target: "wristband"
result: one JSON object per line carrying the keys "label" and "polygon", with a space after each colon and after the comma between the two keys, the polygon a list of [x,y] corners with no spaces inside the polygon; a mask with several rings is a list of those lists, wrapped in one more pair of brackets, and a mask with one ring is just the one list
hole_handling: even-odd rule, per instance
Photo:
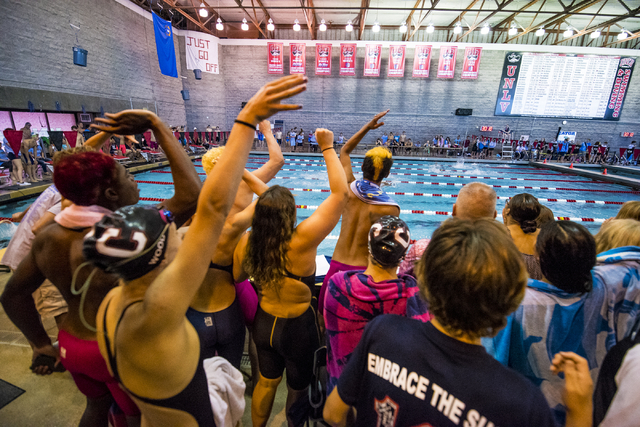
{"label": "wristband", "polygon": [[329,147],[324,149],[321,151],[323,152],[327,150],[334,149],[334,147]]}
{"label": "wristband", "polygon": [[237,123],[248,127],[254,130],[256,130],[256,126],[255,125],[251,125],[250,123],[236,119],[235,121],[234,119],[234,123]]}

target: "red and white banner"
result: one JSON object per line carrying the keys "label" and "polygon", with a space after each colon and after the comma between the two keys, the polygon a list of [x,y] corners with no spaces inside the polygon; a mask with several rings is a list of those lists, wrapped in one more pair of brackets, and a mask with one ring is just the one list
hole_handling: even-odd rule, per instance
{"label": "red and white banner", "polygon": [[364,76],[380,76],[381,53],[382,45],[378,44],[372,45],[367,43],[365,53],[365,63]]}
{"label": "red and white banner", "polygon": [[355,76],[355,65],[357,49],[357,44],[341,44],[340,47],[341,48],[340,55],[340,75],[351,76]]}
{"label": "red and white banner", "polygon": [[306,43],[290,43],[290,74],[306,74]]}
{"label": "red and white banner", "polygon": [[332,47],[331,43],[327,44],[318,43],[316,46],[316,64],[315,75],[331,75],[331,59]]}
{"label": "red and white banner", "polygon": [[211,35],[196,31],[187,31],[183,31],[185,39],[186,65],[188,70],[200,69],[203,72],[219,74],[218,49],[218,38]]}
{"label": "red and white banner", "polygon": [[480,47],[466,47],[465,50],[463,69],[461,77],[463,79],[477,79],[482,48]]}
{"label": "red and white banner", "polygon": [[416,45],[415,50],[412,77],[429,77],[430,64],[431,56],[431,45]]}
{"label": "red and white banner", "polygon": [[283,57],[284,59],[283,43],[278,43],[268,42],[268,74],[283,74]]}
{"label": "red and white banner", "polygon": [[388,77],[404,77],[405,62],[406,52],[406,45],[391,45],[389,48],[389,60]]}
{"label": "red and white banner", "polygon": [[437,76],[439,78],[454,78],[457,48],[456,46],[444,46],[440,48],[439,58],[439,62]]}

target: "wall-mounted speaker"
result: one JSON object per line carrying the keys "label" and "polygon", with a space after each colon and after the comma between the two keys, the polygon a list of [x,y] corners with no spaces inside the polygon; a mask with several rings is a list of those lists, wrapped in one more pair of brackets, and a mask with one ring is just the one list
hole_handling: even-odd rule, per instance
{"label": "wall-mounted speaker", "polygon": [[193,72],[194,70],[195,79],[197,80],[201,80],[202,78],[202,71],[199,69],[194,69]]}
{"label": "wall-mounted speaker", "polygon": [[88,51],[79,47],[74,46],[73,49],[73,61],[75,65],[86,67],[87,65],[87,59]]}
{"label": "wall-mounted speaker", "polygon": [[181,92],[183,100],[188,100],[190,99],[189,90],[182,90]]}
{"label": "wall-mounted speaker", "polygon": [[460,116],[468,116],[472,115],[472,109],[459,108],[455,110],[455,115]]}

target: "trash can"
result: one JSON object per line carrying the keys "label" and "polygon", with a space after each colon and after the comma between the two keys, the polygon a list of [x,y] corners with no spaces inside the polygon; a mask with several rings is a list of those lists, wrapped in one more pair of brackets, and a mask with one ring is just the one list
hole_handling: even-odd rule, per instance
{"label": "trash can", "polygon": [[194,69],[195,79],[197,80],[201,80],[202,78],[202,71],[199,69]]}
{"label": "trash can", "polygon": [[75,65],[86,67],[87,65],[87,57],[88,51],[79,47],[73,47],[73,60]]}

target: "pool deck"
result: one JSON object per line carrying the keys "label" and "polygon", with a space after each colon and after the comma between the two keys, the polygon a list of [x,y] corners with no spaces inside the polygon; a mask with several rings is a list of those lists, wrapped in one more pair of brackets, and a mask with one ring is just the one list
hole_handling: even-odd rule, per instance
{"label": "pool deck", "polygon": [[[640,179],[629,178],[617,175],[605,174],[599,171],[597,172],[589,171],[582,168],[587,165],[581,165],[580,168],[576,167],[573,168],[556,164],[537,162],[530,161],[528,164],[535,167],[552,170],[560,172],[578,175],[590,178],[596,180],[619,184],[631,187],[635,189],[640,189]],[[593,165],[598,167],[599,170],[601,165]]]}
{"label": "pool deck", "polygon": [[[40,182],[32,184],[28,186],[20,186],[16,185],[4,187],[0,189],[0,205],[36,196],[46,190],[49,186],[53,184],[52,180],[45,180]],[[169,162],[165,160],[160,162],[150,163],[135,166],[127,167],[128,171],[134,174],[143,172],[168,166]],[[191,156],[189,157],[193,160],[199,159],[201,155]]]}
{"label": "pool deck", "polygon": [[618,166],[611,165],[607,165],[606,168],[615,172],[620,172],[637,175],[640,175],[640,167]]}

